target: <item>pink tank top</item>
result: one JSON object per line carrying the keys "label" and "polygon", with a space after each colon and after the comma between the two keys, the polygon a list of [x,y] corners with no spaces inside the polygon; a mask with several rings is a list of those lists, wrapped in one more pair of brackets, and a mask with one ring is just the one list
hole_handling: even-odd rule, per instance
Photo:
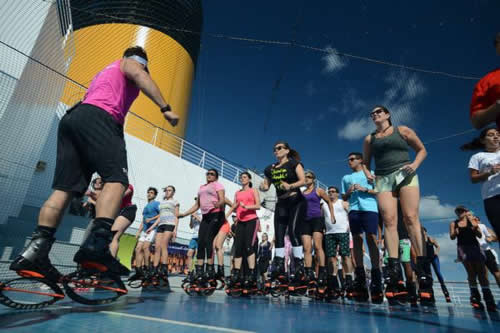
{"label": "pink tank top", "polygon": [[112,116],[118,124],[123,125],[125,117],[131,105],[138,95],[140,90],[131,80],[127,79],[125,75],[120,69],[121,60],[117,60],[109,65],[98,73],[93,79],[89,87],[82,103],[85,104],[91,104],[104,110]]}
{"label": "pink tank top", "polygon": [[221,208],[215,208],[215,203],[219,200],[217,192],[224,189],[223,185],[216,181],[214,182],[208,183],[201,186],[200,187],[198,192],[200,208],[203,216],[204,214],[219,212]]}
{"label": "pink tank top", "polygon": [[[245,191],[238,191],[236,194],[236,202],[241,203],[247,206],[251,206],[256,204],[254,194],[254,189],[250,189]],[[238,205],[237,210],[236,208],[237,217],[239,221],[244,222],[252,220],[258,218],[255,210],[246,209]]]}

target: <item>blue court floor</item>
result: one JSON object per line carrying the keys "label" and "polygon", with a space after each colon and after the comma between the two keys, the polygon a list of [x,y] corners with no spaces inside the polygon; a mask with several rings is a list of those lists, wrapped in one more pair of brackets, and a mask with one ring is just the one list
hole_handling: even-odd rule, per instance
{"label": "blue court floor", "polygon": [[269,297],[241,298],[230,298],[219,292],[209,297],[190,297],[179,288],[174,288],[172,293],[132,291],[114,304],[96,307],[83,306],[66,299],[44,310],[32,311],[18,311],[9,309],[0,305],[0,330],[11,333],[24,332],[54,332],[69,333],[112,332],[191,332],[211,331],[228,332],[355,332],[393,332],[407,333],[414,332],[500,332],[500,312],[492,315],[485,312],[475,312],[467,305],[440,305],[432,309],[427,309],[404,307],[389,308],[386,304],[378,306],[352,303],[322,303],[309,300],[305,298],[273,299]]}

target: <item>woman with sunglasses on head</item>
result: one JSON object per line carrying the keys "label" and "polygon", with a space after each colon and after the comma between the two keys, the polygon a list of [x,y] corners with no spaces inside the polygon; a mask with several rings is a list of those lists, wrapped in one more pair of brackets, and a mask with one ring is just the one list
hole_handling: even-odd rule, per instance
{"label": "woman with sunglasses on head", "polygon": [[227,218],[236,210],[237,219],[236,224],[235,236],[234,240],[235,244],[234,269],[231,273],[231,284],[234,285],[240,281],[240,273],[243,257],[247,260],[249,271],[242,284],[246,288],[254,288],[256,284],[256,277],[255,270],[256,262],[255,245],[257,240],[258,224],[258,218],[256,213],[261,207],[259,194],[257,190],[252,187],[251,176],[247,171],[240,174],[240,182],[242,186],[241,190],[235,193],[234,201],[230,210],[226,214]]}
{"label": "woman with sunglasses on head", "polygon": [[303,251],[300,236],[300,232],[299,228],[302,224],[305,218],[306,209],[307,204],[300,190],[301,186],[305,185],[305,175],[303,166],[300,160],[300,155],[285,142],[279,141],[274,145],[273,152],[278,162],[267,167],[264,172],[265,176],[264,180],[260,185],[260,191],[267,191],[272,183],[275,186],[277,198],[274,214],[275,244],[274,270],[271,278],[285,280],[285,264],[284,260],[285,252],[285,233],[288,233],[292,245],[292,249],[295,263],[295,273],[294,278],[295,282],[300,282],[303,278]]}
{"label": "woman with sunglasses on head", "polygon": [[312,266],[312,244],[314,239],[315,256],[316,255],[319,263],[318,282],[317,280],[318,287],[325,287],[327,280],[327,272],[325,264],[325,254],[323,248],[323,236],[325,228],[325,223],[321,207],[321,200],[325,201],[328,207],[330,215],[334,217],[333,206],[331,200],[323,189],[317,188],[315,184],[316,177],[313,171],[307,171],[305,174],[305,182],[306,188],[302,193],[306,200],[307,204],[306,217],[301,227],[301,236],[304,252],[304,258],[305,274],[307,282],[314,282],[315,278]]}
{"label": "woman with sunglasses on head", "polygon": [[[187,211],[177,216],[181,218],[190,215],[200,209],[202,214],[202,221],[199,229],[198,244],[197,261],[195,269],[195,277],[197,281],[204,282],[215,278],[213,247],[213,243],[224,221],[225,190],[222,184],[218,182],[218,172],[214,169],[209,169],[206,174],[206,184],[200,186],[198,193],[198,199],[192,207]],[[204,272],[204,261],[207,260],[206,269]]]}
{"label": "woman with sunglasses on head", "polygon": [[[168,277],[168,245],[170,241],[174,242],[177,234],[178,225],[179,203],[178,201],[174,199],[175,191],[175,187],[171,185],[164,188],[164,197],[159,206],[160,212],[160,218],[148,229],[148,233],[151,231],[156,229],[155,245],[156,252],[155,250],[153,265],[153,283],[157,283],[160,277],[166,284],[169,288]],[[161,265],[159,268],[160,262],[161,260]]]}
{"label": "woman with sunglasses on head", "polygon": [[[402,280],[402,276],[399,261],[399,240],[397,228],[398,197],[401,205],[403,220],[407,228],[411,242],[417,254],[416,272],[419,280],[419,296],[421,304],[435,304],[432,286],[432,277],[426,272],[430,272],[429,264],[424,255],[425,244],[423,240],[419,215],[419,207],[420,195],[418,178],[416,171],[426,157],[427,152],[422,142],[413,130],[405,126],[393,126],[389,110],[383,106],[375,106],[370,115],[377,129],[364,139],[364,169],[366,177],[371,181],[375,181],[375,190],[377,194],[378,207],[383,219],[385,230],[384,236],[385,244],[389,255],[387,269],[389,275],[386,291],[386,297],[391,301],[399,291],[399,285]],[[373,156],[375,164],[375,178],[370,171],[371,160]],[[416,153],[415,159],[411,163],[409,152],[412,148]]]}
{"label": "woman with sunglasses on head", "polygon": [[482,183],[481,194],[483,201],[486,214],[496,234],[500,234],[500,143],[500,134],[496,128],[486,128],[473,141],[463,145],[461,149],[465,151],[470,150],[477,150],[482,149],[483,151],[475,154],[470,158],[469,163],[470,179],[472,183]]}

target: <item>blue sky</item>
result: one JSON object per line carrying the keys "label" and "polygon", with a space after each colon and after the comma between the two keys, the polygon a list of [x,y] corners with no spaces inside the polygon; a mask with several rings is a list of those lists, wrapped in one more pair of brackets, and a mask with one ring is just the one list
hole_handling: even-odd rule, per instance
{"label": "blue sky", "polygon": [[[344,159],[349,152],[362,150],[362,138],[370,131],[368,114],[374,104],[383,104],[389,107],[396,122],[414,128],[423,141],[427,142],[470,129],[468,110],[474,81],[403,70],[396,68],[299,48],[214,38],[210,33],[214,33],[268,40],[295,41],[299,43],[421,68],[478,77],[499,66],[500,58],[495,55],[491,40],[500,28],[496,15],[500,10],[499,1],[424,1],[420,2],[318,1],[226,1],[205,1],[202,43],[193,90],[186,139],[241,165],[261,170],[273,161],[272,146],[277,139],[286,140],[301,153],[305,167],[314,170],[323,183],[338,185],[343,175],[349,172]],[[444,270],[453,278],[464,279],[466,274],[453,263],[455,244],[446,240],[450,215],[455,204],[466,204],[480,215],[484,215],[479,187],[469,183],[467,165],[470,154],[461,152],[458,147],[473,137],[475,133],[467,134],[428,144],[429,156],[418,171],[423,199],[421,214],[424,224],[443,244]]]}

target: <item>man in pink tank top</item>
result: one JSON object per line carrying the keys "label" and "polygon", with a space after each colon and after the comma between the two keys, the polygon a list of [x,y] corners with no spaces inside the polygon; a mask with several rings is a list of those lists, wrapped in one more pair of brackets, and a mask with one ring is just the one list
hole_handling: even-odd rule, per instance
{"label": "man in pink tank top", "polygon": [[37,226],[27,247],[11,264],[10,269],[18,272],[23,270],[35,272],[53,281],[58,281],[61,275],[50,262],[48,255],[52,245],[55,240],[54,235],[66,207],[74,195],[82,195],[88,187],[92,174],[97,171],[105,183],[96,205],[96,217],[91,226],[89,235],[75,255],[74,261],[80,264],[87,262],[99,263],[115,274],[128,274],[128,270],[117,261],[109,250],[109,245],[115,233],[124,231],[124,224],[113,224],[119,210],[123,195],[128,186],[127,156],[123,132],[123,123],[131,105],[141,91],[155,103],[165,118],[173,126],[177,125],[179,118],[166,102],[157,86],[149,74],[147,66],[148,58],[144,49],[137,46],[126,49],[122,58],[110,64],[94,77],[82,102],[70,108],[60,121],[58,129],[57,158],[53,186],[53,192],[41,209]]}

